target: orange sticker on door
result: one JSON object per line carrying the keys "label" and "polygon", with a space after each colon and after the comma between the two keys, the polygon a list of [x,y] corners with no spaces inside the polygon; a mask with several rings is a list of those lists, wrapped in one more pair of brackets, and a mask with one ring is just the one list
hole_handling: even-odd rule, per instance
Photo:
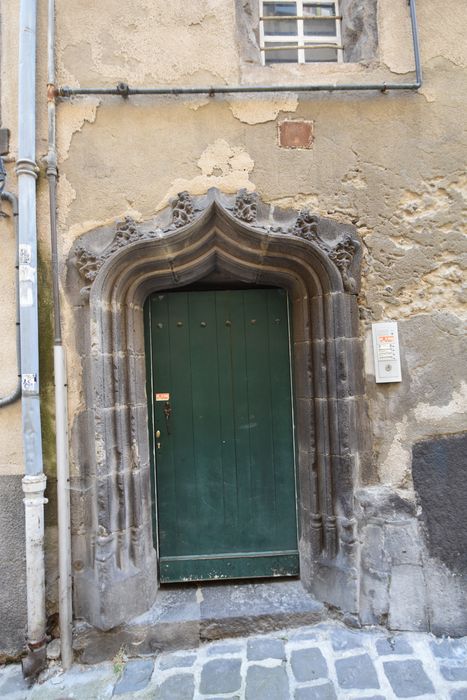
{"label": "orange sticker on door", "polygon": [[170,399],[170,394],[168,393],[156,393],[155,396],[156,401],[169,401]]}

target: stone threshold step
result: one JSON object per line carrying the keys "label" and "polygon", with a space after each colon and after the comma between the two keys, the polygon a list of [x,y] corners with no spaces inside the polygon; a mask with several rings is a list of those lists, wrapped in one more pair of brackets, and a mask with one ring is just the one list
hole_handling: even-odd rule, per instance
{"label": "stone threshold step", "polygon": [[74,644],[77,660],[86,665],[114,658],[121,650],[129,657],[180,649],[196,648],[203,642],[232,637],[258,634],[319,623],[326,619],[326,608],[306,592],[299,580],[269,580],[261,582],[211,583],[163,586],[158,592],[156,602],[148,612],[114,629],[104,632],[84,624],[76,626]]}

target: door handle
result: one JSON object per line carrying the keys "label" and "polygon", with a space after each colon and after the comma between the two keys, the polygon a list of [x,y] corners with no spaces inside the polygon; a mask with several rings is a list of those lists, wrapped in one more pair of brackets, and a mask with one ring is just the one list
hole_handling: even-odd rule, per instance
{"label": "door handle", "polygon": [[161,432],[158,428],[155,432],[156,444],[156,448],[159,449],[161,448],[160,438],[161,436]]}

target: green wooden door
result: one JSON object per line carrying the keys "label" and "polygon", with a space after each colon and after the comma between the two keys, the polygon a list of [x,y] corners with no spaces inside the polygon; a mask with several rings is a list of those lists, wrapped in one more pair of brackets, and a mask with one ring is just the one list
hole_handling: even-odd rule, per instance
{"label": "green wooden door", "polygon": [[292,575],[298,574],[295,484],[287,298],[283,289],[261,289],[257,290],[176,292],[155,294],[148,300],[147,313],[149,352],[151,440],[155,457],[157,517],[161,582]]}

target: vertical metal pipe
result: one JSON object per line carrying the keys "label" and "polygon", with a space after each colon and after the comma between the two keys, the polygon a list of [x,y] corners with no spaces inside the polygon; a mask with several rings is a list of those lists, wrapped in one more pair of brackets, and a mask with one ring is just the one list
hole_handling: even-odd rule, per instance
{"label": "vertical metal pipe", "polygon": [[57,478],[59,569],[59,604],[61,651],[62,666],[66,671],[72,664],[73,659],[72,642],[72,596],[71,551],[70,492],[68,448],[67,383],[66,368],[66,354],[62,342],[57,231],[56,200],[58,171],[57,166],[56,133],[55,70],[55,0],[48,0],[48,31],[47,44],[48,66],[48,139],[47,174],[49,189],[49,201],[52,271],[52,283],[54,318],[54,358],[55,404]]}
{"label": "vertical metal pipe", "polygon": [[18,230],[19,240],[19,260],[22,378],[23,400],[23,430],[25,454],[25,470],[27,475],[37,475],[43,473],[41,434],[39,390],[38,310],[37,287],[36,187],[37,169],[35,162],[35,67],[36,45],[36,0],[22,0],[20,8],[19,98],[18,129],[18,158],[16,168],[18,179],[19,222]]}
{"label": "vertical metal pipe", "polygon": [[415,0],[409,0],[413,46],[416,76],[416,84],[417,88],[421,87],[423,78],[420,56],[420,49],[418,31],[418,26],[416,14],[416,5]]}
{"label": "vertical metal pipe", "polygon": [[65,671],[71,666],[73,661],[72,640],[72,587],[71,564],[71,533],[68,446],[68,424],[66,362],[64,346],[60,344],[55,344],[54,351],[55,397],[56,423],[57,488],[58,512],[59,562],[59,604],[60,626],[61,654],[62,665]]}
{"label": "vertical metal pipe", "polygon": [[22,369],[22,420],[25,468],[23,484],[25,511],[28,626],[28,656],[23,664],[23,673],[28,676],[36,675],[45,663],[45,578],[43,542],[44,534],[44,512],[46,479],[43,470],[40,411],[39,374],[37,274],[36,184],[37,168],[35,163],[36,33],[36,0],[20,0],[19,30],[18,126],[18,157],[16,167],[18,182],[19,220],[18,232],[19,240],[19,278],[20,330]]}

